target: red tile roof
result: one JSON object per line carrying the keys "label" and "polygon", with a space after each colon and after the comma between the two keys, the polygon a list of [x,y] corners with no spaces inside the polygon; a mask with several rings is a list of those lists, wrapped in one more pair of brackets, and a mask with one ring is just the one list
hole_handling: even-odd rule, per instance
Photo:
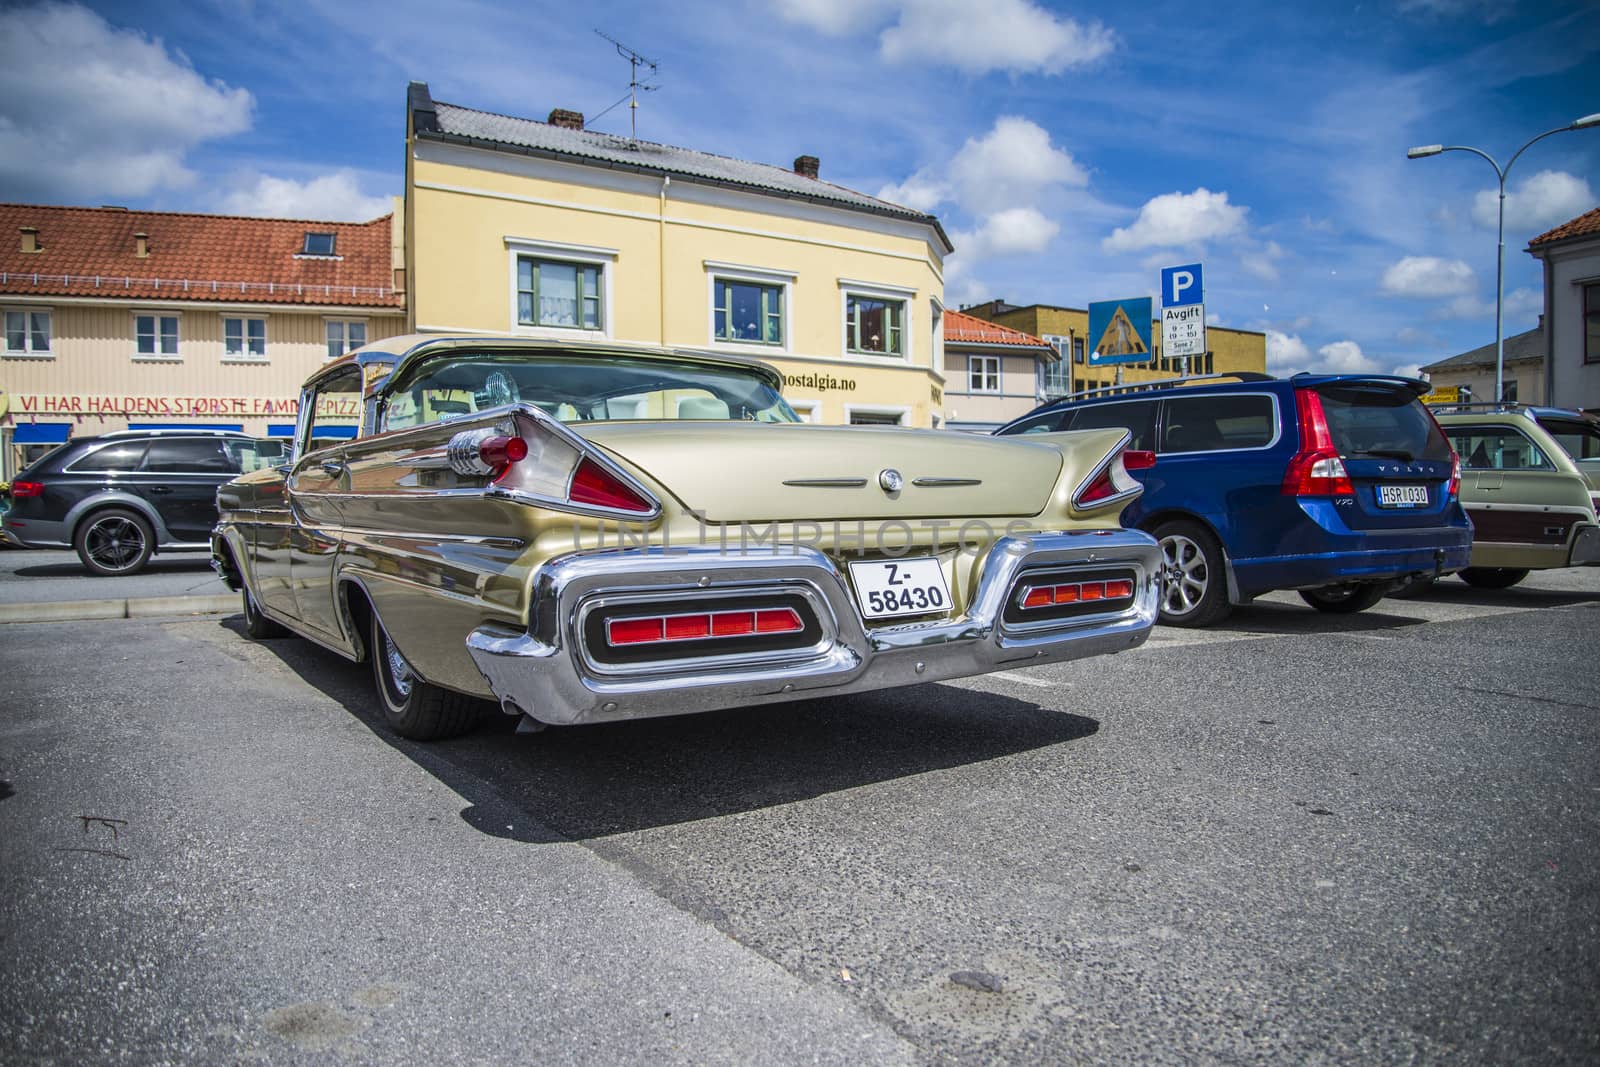
{"label": "red tile roof", "polygon": [[1581,236],[1600,234],[1600,206],[1585,213],[1532,239],[1529,243],[1530,248],[1543,244]]}
{"label": "red tile roof", "polygon": [[944,337],[946,344],[991,344],[1053,349],[1045,340],[1021,331],[982,320],[958,311],[946,310],[943,314]]}
{"label": "red tile roof", "polygon": [[[0,294],[43,295],[369,307],[404,307],[404,296],[392,291],[390,236],[393,215],[360,224],[95,208],[0,204]],[[335,258],[300,257],[307,231],[335,234]],[[36,227],[39,253],[23,253],[22,227]],[[136,257],[136,233],[148,234],[149,257]]]}

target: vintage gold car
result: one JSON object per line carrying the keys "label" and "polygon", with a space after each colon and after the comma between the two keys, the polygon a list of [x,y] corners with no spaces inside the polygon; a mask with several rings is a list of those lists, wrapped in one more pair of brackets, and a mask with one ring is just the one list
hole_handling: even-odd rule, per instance
{"label": "vintage gold car", "polygon": [[754,359],[613,345],[437,336],[390,338],[325,365],[303,387],[292,462],[243,476],[220,489],[213,565],[232,588],[242,589],[247,632],[263,638],[286,628],[353,660],[372,662],[383,715],[394,732],[418,740],[466,730],[489,699],[527,726],[604,722],[872,690],[1125,650],[1143,643],[1155,618],[1159,554],[1150,536],[1118,528],[1119,511],[1140,493],[1123,429],[999,439],[923,430],[803,425],[781,397],[781,375]]}

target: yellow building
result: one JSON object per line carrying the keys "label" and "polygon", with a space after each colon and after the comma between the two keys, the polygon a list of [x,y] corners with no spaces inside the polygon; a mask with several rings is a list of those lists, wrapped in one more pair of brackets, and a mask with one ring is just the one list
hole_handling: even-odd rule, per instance
{"label": "yellow building", "polygon": [[[1111,366],[1089,366],[1088,310],[1045,305],[1013,306],[1000,299],[963,310],[964,314],[1038,336],[1054,345],[1063,357],[1059,363],[1041,367],[1043,394],[1055,397],[1116,384],[1119,365],[1124,385],[1178,376],[1183,370],[1181,360],[1164,356],[1161,349],[1161,321],[1152,322],[1152,357],[1149,361]],[[1245,372],[1266,373],[1265,333],[1208,326],[1206,335],[1209,352],[1189,360],[1188,374]]]}
{"label": "yellow building", "polygon": [[609,340],[743,354],[767,360],[784,372],[789,402],[810,421],[938,426],[943,423],[942,268],[951,246],[937,219],[821,180],[815,157],[798,157],[792,170],[584,130],[582,115],[557,109],[547,122],[497,115],[434,101],[425,83],[409,88],[404,228],[409,326],[419,333],[470,332]]}

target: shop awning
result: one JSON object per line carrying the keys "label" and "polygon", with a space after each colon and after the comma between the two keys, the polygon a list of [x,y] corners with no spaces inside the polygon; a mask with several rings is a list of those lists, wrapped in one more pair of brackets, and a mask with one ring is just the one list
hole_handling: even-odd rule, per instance
{"label": "shop awning", "polygon": [[67,442],[74,424],[71,423],[30,423],[14,426],[13,442],[17,444],[58,444]]}

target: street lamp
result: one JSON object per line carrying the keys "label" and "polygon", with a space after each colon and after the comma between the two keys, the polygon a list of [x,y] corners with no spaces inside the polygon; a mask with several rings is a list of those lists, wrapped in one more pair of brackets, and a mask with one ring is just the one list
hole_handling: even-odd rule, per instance
{"label": "street lamp", "polygon": [[1495,170],[1499,183],[1499,208],[1497,262],[1495,403],[1501,402],[1504,397],[1503,307],[1504,289],[1504,208],[1506,180],[1510,169],[1525,150],[1538,141],[1557,133],[1600,125],[1600,111],[1578,119],[1568,125],[1549,130],[1533,138],[1521,146],[1503,168],[1489,155],[1480,149],[1468,146],[1435,144],[1415,147],[1408,150],[1406,158],[1415,159],[1436,155],[1448,151],[1463,151],[1473,153],[1487,160]]}

